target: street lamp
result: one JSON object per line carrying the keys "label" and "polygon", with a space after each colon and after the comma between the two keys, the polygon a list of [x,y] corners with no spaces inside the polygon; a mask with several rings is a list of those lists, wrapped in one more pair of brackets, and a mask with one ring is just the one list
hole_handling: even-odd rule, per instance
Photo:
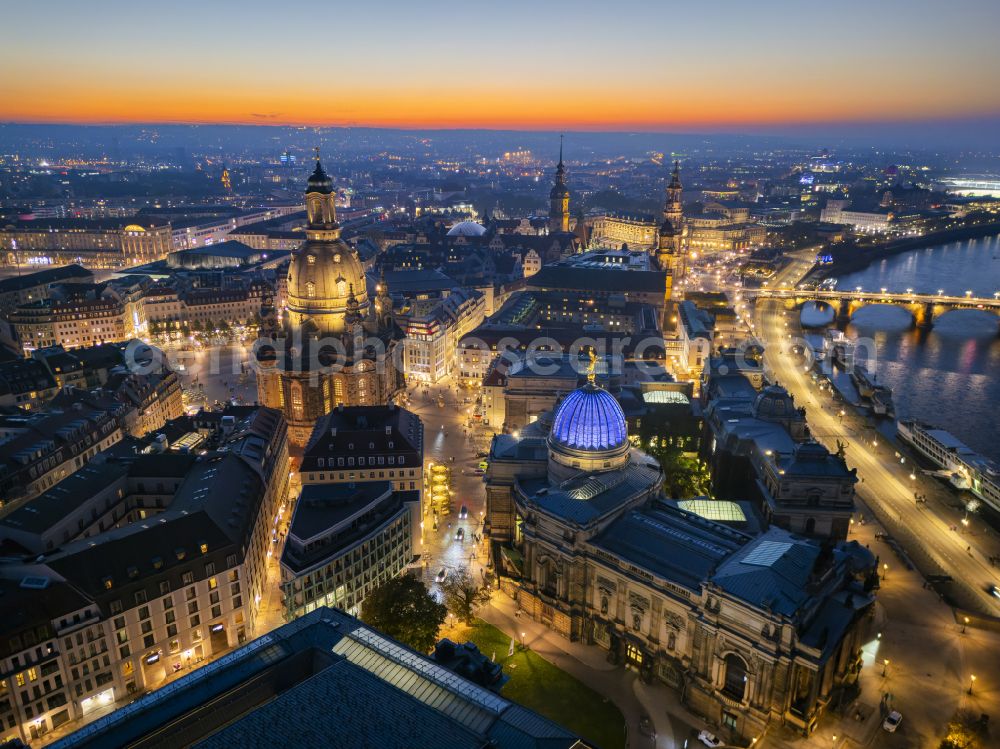
{"label": "street lamp", "polygon": [[524,642],[524,638],[525,640],[526,633],[522,631],[520,634],[521,638],[521,643],[522,651],[525,647]]}
{"label": "street lamp", "polygon": [[970,676],[970,682],[968,690],[968,694],[971,695],[973,694],[973,688],[977,678],[974,674]]}
{"label": "street lamp", "polygon": [[883,580],[887,579],[887,575],[888,565],[887,563],[883,563]]}
{"label": "street lamp", "polygon": [[883,662],[883,670],[882,675],[883,677],[887,676],[887,670],[890,663],[890,659],[884,659]]}
{"label": "street lamp", "polygon": [[966,628],[970,621],[968,616],[965,616],[963,619],[962,634],[966,633]]}

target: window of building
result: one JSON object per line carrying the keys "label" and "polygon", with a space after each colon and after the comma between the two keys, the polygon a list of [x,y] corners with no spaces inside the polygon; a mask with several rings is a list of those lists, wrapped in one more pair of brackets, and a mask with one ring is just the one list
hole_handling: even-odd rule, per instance
{"label": "window of building", "polygon": [[736,700],[743,700],[745,693],[747,681],[747,667],[745,661],[738,655],[731,653],[725,657],[725,677],[723,691],[729,697]]}

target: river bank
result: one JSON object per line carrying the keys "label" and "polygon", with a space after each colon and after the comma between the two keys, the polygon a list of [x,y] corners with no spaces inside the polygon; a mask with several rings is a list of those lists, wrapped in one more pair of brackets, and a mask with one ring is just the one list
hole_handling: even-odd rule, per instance
{"label": "river bank", "polygon": [[816,266],[807,276],[805,280],[817,282],[864,270],[873,264],[886,258],[903,253],[956,241],[976,239],[1000,234],[1000,221],[959,227],[917,237],[898,239],[873,247],[859,248],[857,252],[848,257],[842,257],[829,264]]}

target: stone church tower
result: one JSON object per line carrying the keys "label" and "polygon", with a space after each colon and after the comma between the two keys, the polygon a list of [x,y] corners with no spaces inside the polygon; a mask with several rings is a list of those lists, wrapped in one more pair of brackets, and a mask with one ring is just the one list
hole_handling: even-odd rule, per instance
{"label": "stone church tower", "polygon": [[675,161],[671,180],[666,189],[666,197],[663,212],[663,221],[658,231],[656,257],[662,270],[671,272],[672,277],[671,281],[674,286],[684,275],[687,246],[687,228],[684,222],[682,200],[682,187],[679,176],[679,161]]}
{"label": "stone church tower", "polygon": [[569,232],[569,202],[570,194],[565,182],[565,171],[563,161],[562,139],[561,137],[559,160],[556,171],[556,181],[550,192],[549,223],[549,233]]}

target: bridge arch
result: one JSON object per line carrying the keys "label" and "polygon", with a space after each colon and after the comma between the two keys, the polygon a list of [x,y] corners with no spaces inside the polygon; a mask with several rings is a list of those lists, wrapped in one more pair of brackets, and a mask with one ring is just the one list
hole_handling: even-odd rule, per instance
{"label": "bridge arch", "polygon": [[786,289],[765,289],[749,290],[747,297],[767,298],[781,301],[788,310],[801,310],[809,302],[830,305],[836,312],[835,318],[838,324],[847,324],[859,310],[873,306],[891,306],[903,308],[909,312],[913,325],[922,329],[930,329],[938,318],[945,314],[959,310],[977,310],[994,316],[998,323],[998,332],[1000,332],[1000,293],[991,299],[968,296],[954,296],[907,293],[880,292]]}

